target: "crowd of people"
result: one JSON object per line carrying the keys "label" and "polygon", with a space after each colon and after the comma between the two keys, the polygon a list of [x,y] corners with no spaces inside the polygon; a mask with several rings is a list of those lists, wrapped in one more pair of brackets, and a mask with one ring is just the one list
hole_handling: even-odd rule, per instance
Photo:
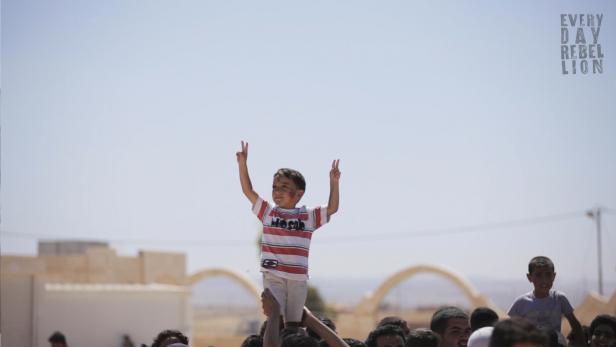
{"label": "crowd of people", "polygon": [[[469,314],[459,307],[449,306],[440,308],[433,314],[429,327],[410,330],[406,321],[400,317],[391,316],[382,319],[363,341],[351,338],[343,338],[338,334],[334,321],[324,317],[319,317],[304,306],[299,323],[287,324],[282,306],[268,287],[261,294],[263,312],[267,318],[260,329],[260,333],[246,337],[240,347],[514,347],[616,347],[616,316],[605,314],[597,315],[588,326],[581,326],[565,294],[552,288],[555,275],[555,266],[549,258],[540,256],[529,261],[527,277],[534,289],[516,298],[510,308],[506,319],[501,319],[495,311],[486,307],[476,308]],[[185,347],[189,345],[188,337],[176,330],[164,330],[155,337],[150,347]],[[67,347],[66,337],[57,331],[48,339],[52,347]],[[566,338],[561,332],[561,322],[564,316],[571,326],[571,331]],[[129,337],[125,336],[122,347],[135,347]]]}
{"label": "crowd of people", "polygon": [[[269,288],[265,289],[261,296],[263,312],[267,318],[260,329],[260,333],[246,337],[240,347],[616,347],[616,316],[605,314],[597,315],[588,326],[581,326],[565,294],[552,288],[555,275],[553,262],[548,257],[538,256],[529,261],[527,278],[533,287],[532,291],[521,295],[515,299],[508,312],[508,318],[502,320],[495,311],[486,307],[476,308],[469,314],[459,307],[449,306],[440,308],[433,314],[429,327],[410,330],[406,321],[400,317],[390,316],[381,320],[363,341],[351,338],[343,338],[337,332],[335,323],[330,319],[313,314],[308,308],[304,307],[299,323],[288,324],[282,306]],[[187,347],[189,343],[188,337],[176,330],[164,330],[155,337],[150,347]],[[52,347],[67,347],[66,337],[57,331],[48,339]],[[565,337],[561,332],[561,322],[564,316],[569,322],[572,331]],[[135,347],[126,335],[121,347]]]}

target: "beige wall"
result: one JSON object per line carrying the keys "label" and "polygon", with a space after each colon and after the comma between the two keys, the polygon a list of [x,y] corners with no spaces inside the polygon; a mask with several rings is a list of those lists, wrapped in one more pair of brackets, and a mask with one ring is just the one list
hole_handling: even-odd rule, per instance
{"label": "beige wall", "polygon": [[43,275],[49,282],[80,283],[128,283],[132,284],[159,283],[182,285],[186,283],[186,258],[184,254],[180,253],[148,252],[140,252],[138,257],[121,257],[116,254],[115,250],[103,247],[88,248],[84,254],[74,255],[50,255],[34,257],[16,256],[1,256],[2,274],[30,274]]}
{"label": "beige wall", "polygon": [[168,286],[160,288],[144,285],[58,285],[48,284],[40,287],[37,297],[37,304],[35,308],[35,322],[36,328],[35,347],[48,347],[47,338],[56,330],[63,331],[70,346],[106,347],[119,346],[123,334],[129,334],[138,347],[141,343],[150,344],[158,332],[167,329],[176,329],[189,334],[190,326],[188,291],[179,286]]}
{"label": "beige wall", "polygon": [[6,275],[3,273],[0,283],[0,319],[1,325],[0,330],[5,346],[32,346],[33,340],[33,305],[34,275]]}
{"label": "beige wall", "polygon": [[[136,257],[119,257],[113,249],[106,247],[92,247],[79,254],[30,256],[0,256],[1,271],[0,304],[1,313],[0,332],[6,346],[48,346],[47,338],[55,329],[66,332],[70,345],[79,347],[83,331],[88,331],[88,335],[97,339],[86,338],[83,345],[94,346],[89,342],[96,341],[101,346],[118,346],[122,332],[119,327],[124,326],[126,332],[141,338],[138,342],[151,343],[153,335],[164,328],[174,328],[187,331],[189,322],[187,315],[187,292],[180,293],[177,288],[185,289],[186,277],[186,256],[180,253],[142,252]],[[94,284],[140,284],[161,283],[179,286],[171,291],[133,290],[97,291],[48,291],[40,288],[53,283]]]}
{"label": "beige wall", "polygon": [[155,283],[178,284],[184,284],[186,280],[186,258],[184,254],[180,253],[141,252],[140,252],[139,256],[142,260],[143,278],[143,283]]}

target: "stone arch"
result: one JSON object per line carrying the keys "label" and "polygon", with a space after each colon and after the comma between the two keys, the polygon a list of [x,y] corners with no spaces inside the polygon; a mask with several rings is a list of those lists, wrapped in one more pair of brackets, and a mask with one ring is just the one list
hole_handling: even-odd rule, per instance
{"label": "stone arch", "polygon": [[380,285],[375,292],[367,297],[357,306],[356,310],[357,314],[374,315],[378,309],[379,305],[386,295],[391,290],[403,281],[415,275],[422,273],[430,273],[439,275],[445,278],[461,289],[466,298],[468,299],[473,307],[486,306],[491,308],[500,314],[503,312],[498,308],[488,299],[475,290],[473,286],[466,280],[459,275],[442,267],[431,265],[415,265],[407,268],[391,276]]}
{"label": "stone arch", "polygon": [[219,268],[212,268],[199,271],[187,277],[187,285],[191,286],[200,281],[207,278],[216,277],[226,277],[232,280],[248,291],[254,298],[257,304],[257,308],[261,306],[261,299],[260,290],[253,282],[246,278],[242,275],[230,270]]}

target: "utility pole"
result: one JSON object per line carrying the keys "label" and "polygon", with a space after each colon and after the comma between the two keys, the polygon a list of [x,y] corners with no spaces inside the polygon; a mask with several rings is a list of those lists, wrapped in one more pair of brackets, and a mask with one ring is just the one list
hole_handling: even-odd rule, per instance
{"label": "utility pole", "polygon": [[597,246],[598,268],[598,291],[601,296],[603,296],[603,287],[602,264],[602,252],[601,229],[601,207],[598,206],[588,211],[587,210],[586,215],[595,221],[596,230],[597,234]]}

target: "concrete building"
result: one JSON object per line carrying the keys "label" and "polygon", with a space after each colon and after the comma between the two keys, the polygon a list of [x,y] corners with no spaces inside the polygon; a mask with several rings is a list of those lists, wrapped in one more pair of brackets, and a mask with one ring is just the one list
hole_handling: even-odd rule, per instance
{"label": "concrete building", "polygon": [[128,334],[136,344],[151,343],[154,336],[163,329],[176,329],[190,334],[190,309],[189,304],[190,290],[185,286],[186,276],[186,256],[180,253],[140,252],[137,257],[121,257],[105,243],[79,242],[52,242],[46,241],[39,244],[39,255],[35,257],[21,256],[1,256],[0,308],[0,331],[4,345],[36,347],[48,346],[47,338],[56,330],[62,331],[67,337],[69,345],[98,347],[119,346],[123,335]]}

